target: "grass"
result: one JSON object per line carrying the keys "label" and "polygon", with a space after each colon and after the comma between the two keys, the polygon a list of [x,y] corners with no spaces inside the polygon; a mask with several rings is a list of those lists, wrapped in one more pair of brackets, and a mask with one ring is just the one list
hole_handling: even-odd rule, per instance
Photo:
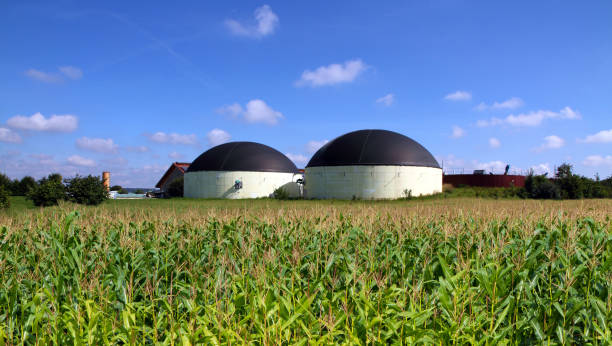
{"label": "grass", "polygon": [[505,200],[457,198],[401,201],[310,201],[149,200],[109,201],[96,208],[63,203],[50,209],[24,208],[0,212],[0,344],[132,343],[281,344],[306,343],[338,344],[432,344],[609,344],[612,339],[612,204],[607,200],[557,201]]}

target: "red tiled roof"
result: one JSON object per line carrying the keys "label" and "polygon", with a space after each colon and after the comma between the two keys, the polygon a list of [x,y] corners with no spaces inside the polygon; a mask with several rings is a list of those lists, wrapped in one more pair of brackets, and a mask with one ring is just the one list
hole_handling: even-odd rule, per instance
{"label": "red tiled roof", "polygon": [[164,174],[155,187],[160,188],[164,184],[166,180],[171,174],[174,169],[178,169],[183,173],[189,168],[190,164],[191,163],[177,162],[173,162],[172,164]]}

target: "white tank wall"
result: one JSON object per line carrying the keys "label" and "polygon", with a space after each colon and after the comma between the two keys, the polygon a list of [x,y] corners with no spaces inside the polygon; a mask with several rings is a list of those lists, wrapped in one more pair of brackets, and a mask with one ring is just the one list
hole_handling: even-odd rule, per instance
{"label": "white tank wall", "polygon": [[[277,188],[282,187],[288,192],[291,197],[300,197],[299,185],[295,182],[298,178],[303,178],[301,174],[273,172],[228,171],[199,171],[185,173],[184,182],[184,197],[197,198],[217,198],[240,199],[249,198],[270,197]],[[234,187],[236,179],[242,181],[242,188],[237,190]]]}
{"label": "white tank wall", "polygon": [[326,198],[345,199],[359,198],[364,199],[394,199],[406,197],[406,192],[410,191],[411,196],[427,195],[442,192],[442,170],[438,168],[410,166],[328,166],[324,167],[306,167],[304,193],[306,198],[328,199]]}

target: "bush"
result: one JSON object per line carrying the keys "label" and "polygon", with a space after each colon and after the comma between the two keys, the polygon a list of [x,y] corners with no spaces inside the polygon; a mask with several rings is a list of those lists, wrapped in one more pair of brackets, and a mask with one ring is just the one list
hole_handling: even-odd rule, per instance
{"label": "bush", "polygon": [[531,172],[527,177],[525,181],[525,190],[527,194],[527,197],[535,199],[559,199],[561,196],[559,187],[555,183],[551,182],[548,178],[542,175],[535,176]]}
{"label": "bush", "polygon": [[570,164],[564,163],[557,168],[555,183],[559,187],[562,199],[579,199],[584,197],[584,185],[579,176],[572,173],[572,167]]}
{"label": "bush", "polygon": [[288,200],[290,197],[288,191],[281,187],[276,189],[275,189],[273,193],[273,198],[275,199],[284,200]]}
{"label": "bush", "polygon": [[109,190],[112,191],[120,191],[124,189],[119,185],[113,185],[115,186],[111,186]]}
{"label": "bush", "polygon": [[10,202],[8,197],[8,193],[4,188],[3,186],[0,186],[0,209],[8,209],[10,206]]}
{"label": "bush", "polygon": [[36,180],[33,177],[29,176],[25,176],[19,181],[15,180],[13,184],[13,192],[12,190],[13,195],[20,196],[24,196],[28,194],[37,184]]}
{"label": "bush", "polygon": [[90,205],[97,205],[108,199],[108,194],[101,178],[94,176],[81,177],[77,175],[75,178],[65,180],[66,184],[66,191],[68,199],[76,203]]}
{"label": "bush", "polygon": [[[61,177],[57,174],[53,174],[48,177],[41,179],[38,184],[27,193],[26,198],[32,201],[37,206],[48,206],[57,205],[58,201],[66,199],[66,191],[65,186],[61,183]],[[57,179],[58,175],[60,179]]]}
{"label": "bush", "polygon": [[184,179],[185,178],[181,177],[172,181],[169,185],[167,191],[168,196],[171,197],[183,197],[184,189]]}
{"label": "bush", "polygon": [[5,193],[9,193],[12,189],[12,184],[13,184],[10,178],[4,174],[0,173],[0,188],[3,188],[5,191]]}

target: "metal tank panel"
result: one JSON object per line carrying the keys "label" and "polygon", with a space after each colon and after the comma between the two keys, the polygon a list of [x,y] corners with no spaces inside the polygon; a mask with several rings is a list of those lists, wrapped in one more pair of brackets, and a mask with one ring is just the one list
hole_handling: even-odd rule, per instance
{"label": "metal tank panel", "polygon": [[410,196],[427,195],[442,192],[442,172],[440,168],[416,166],[354,165],[348,166],[334,166],[306,167],[304,193],[306,198],[325,199],[395,199]]}
{"label": "metal tank panel", "polygon": [[[302,178],[302,174],[298,173],[276,172],[231,171],[203,171],[189,172],[185,172],[184,185],[184,197],[195,198],[217,198],[238,199],[270,197],[276,189],[281,187],[287,191],[291,197],[300,197],[300,192],[299,186],[296,182],[297,179]],[[235,185],[238,180],[241,184],[241,188],[236,189]]]}

